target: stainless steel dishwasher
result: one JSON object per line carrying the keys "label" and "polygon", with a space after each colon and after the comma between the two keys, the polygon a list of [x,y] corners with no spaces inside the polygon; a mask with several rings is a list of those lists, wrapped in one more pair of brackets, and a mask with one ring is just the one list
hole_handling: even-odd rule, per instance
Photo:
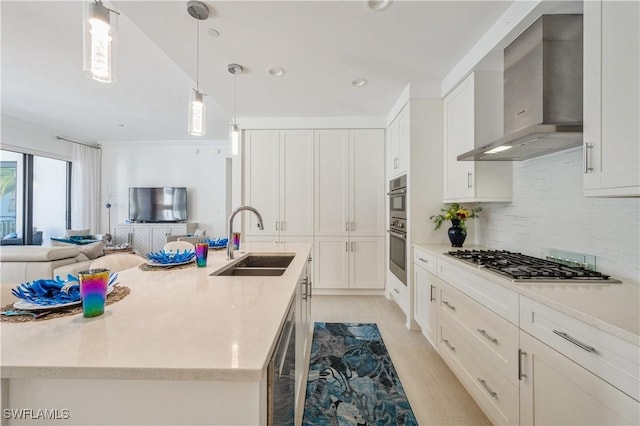
{"label": "stainless steel dishwasher", "polygon": [[296,353],[295,334],[295,297],[289,306],[284,323],[268,366],[267,401],[268,425],[293,425],[295,418],[295,357]]}

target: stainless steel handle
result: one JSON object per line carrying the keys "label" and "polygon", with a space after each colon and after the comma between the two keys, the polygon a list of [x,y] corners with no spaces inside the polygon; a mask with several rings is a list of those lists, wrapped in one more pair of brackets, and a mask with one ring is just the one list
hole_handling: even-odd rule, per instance
{"label": "stainless steel handle", "polygon": [[349,244],[346,240],[345,242],[345,251],[348,252],[349,250]]}
{"label": "stainless steel handle", "polygon": [[[276,348],[277,353],[274,361],[274,365],[277,366],[278,375],[279,379],[282,375],[282,374],[286,357],[287,349],[294,329],[293,322],[294,320],[293,315],[294,311],[290,307],[285,324],[289,324],[287,329],[283,331],[283,333],[278,340]],[[281,359],[277,359],[278,357]]]}
{"label": "stainless steel handle", "polygon": [[398,289],[395,288],[393,289],[395,293],[399,294],[400,293]]}
{"label": "stainless steel handle", "polygon": [[352,240],[351,245],[351,250],[353,253],[354,249],[354,243]]}
{"label": "stainless steel handle", "polygon": [[392,196],[398,195],[402,195],[407,193],[406,189],[394,189],[387,193],[388,196],[394,195]]}
{"label": "stainless steel handle", "polygon": [[477,379],[478,381],[489,394],[493,397],[497,399],[497,395],[499,395],[489,387],[484,379],[478,378]]}
{"label": "stainless steel handle", "polygon": [[430,302],[433,302],[435,300],[434,295],[434,291],[435,287],[434,285],[430,285]]}
{"label": "stainless steel handle", "polygon": [[446,306],[451,310],[456,311],[456,310],[455,306],[454,306],[447,301],[445,300],[444,299],[442,303]]}
{"label": "stainless steel handle", "polygon": [[468,184],[468,188],[472,188],[472,181],[471,176],[472,178],[472,174],[471,172],[467,172]]}
{"label": "stainless steel handle", "polygon": [[522,357],[527,355],[528,354],[520,349],[518,349],[518,379],[521,380],[524,378],[528,378],[526,374],[522,373]]}
{"label": "stainless steel handle", "polygon": [[355,223],[353,220],[351,223],[351,229],[349,230],[354,231],[355,231]]}
{"label": "stainless steel handle", "polygon": [[485,330],[481,329],[478,328],[477,331],[484,337],[488,340],[495,344],[498,344],[498,340],[495,338],[489,335]]}
{"label": "stainless steel handle", "polygon": [[553,333],[561,337],[579,347],[588,352],[593,353],[597,352],[597,350],[593,347],[583,343],[579,341],[565,332],[563,332],[553,329]]}
{"label": "stainless steel handle", "polygon": [[591,157],[590,153],[591,151],[594,147],[594,145],[588,142],[584,142],[584,168],[585,166],[584,173],[586,174],[594,170],[593,167],[590,166],[591,162]]}
{"label": "stainless steel handle", "polygon": [[448,340],[443,338],[442,340],[445,345],[452,351],[454,352],[456,351],[455,347],[450,344]]}
{"label": "stainless steel handle", "polygon": [[275,221],[275,230],[278,231],[279,229],[279,221]]}
{"label": "stainless steel handle", "polygon": [[394,237],[404,240],[406,240],[406,234],[402,234],[394,231],[388,230],[387,232]]}
{"label": "stainless steel handle", "polygon": [[418,261],[419,260],[425,263],[428,263],[428,259],[425,259],[421,257],[418,257]]}
{"label": "stainless steel handle", "polygon": [[301,282],[303,289],[302,300],[304,301],[308,300],[308,278],[305,277]]}

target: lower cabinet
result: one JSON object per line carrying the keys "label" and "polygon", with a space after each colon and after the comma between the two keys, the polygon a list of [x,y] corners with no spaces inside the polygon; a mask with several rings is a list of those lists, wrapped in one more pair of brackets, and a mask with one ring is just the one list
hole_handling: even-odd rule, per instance
{"label": "lower cabinet", "polygon": [[437,342],[437,330],[436,326],[437,318],[437,308],[439,303],[439,296],[441,285],[441,281],[416,263],[414,269],[415,301],[415,320],[421,328],[423,334],[435,348]]}
{"label": "lower cabinet", "polygon": [[522,367],[520,385],[520,424],[526,425],[640,425],[640,407],[638,402],[565,356],[524,332],[520,332],[520,340]]}
{"label": "lower cabinet", "polygon": [[127,243],[132,246],[136,253],[145,256],[147,253],[162,250],[167,241],[167,236],[172,235],[185,235],[192,234],[197,229],[197,223],[182,223],[160,224],[156,223],[154,224],[131,224],[115,225],[113,228],[113,238],[116,245]]}
{"label": "lower cabinet", "polygon": [[314,243],[314,255],[315,281],[314,288],[325,289],[384,289],[385,284],[384,273],[384,237],[328,237],[316,236]]}

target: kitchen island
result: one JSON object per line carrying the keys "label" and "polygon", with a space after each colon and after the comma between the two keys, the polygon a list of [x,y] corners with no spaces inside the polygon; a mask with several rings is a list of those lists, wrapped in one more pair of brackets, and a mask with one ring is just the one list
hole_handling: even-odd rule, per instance
{"label": "kitchen island", "polygon": [[311,244],[255,244],[242,246],[244,252],[258,253],[273,252],[296,254],[283,276],[265,277],[212,276],[210,274],[228,264],[224,251],[209,251],[208,267],[149,271],[133,268],[119,273],[118,284],[130,288],[130,294],[122,300],[107,307],[103,316],[85,319],[79,315],[26,323],[1,323],[1,355],[3,424],[20,424],[33,423],[32,419],[22,423],[6,413],[6,409],[58,410],[59,418],[45,423],[62,424],[260,424],[266,423],[267,366],[290,303],[295,296],[299,280],[306,270]]}

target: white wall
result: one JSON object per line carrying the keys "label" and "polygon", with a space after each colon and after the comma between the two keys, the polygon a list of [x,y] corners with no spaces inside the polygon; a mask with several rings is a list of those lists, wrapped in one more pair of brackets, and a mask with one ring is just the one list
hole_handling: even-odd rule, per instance
{"label": "white wall", "polygon": [[549,247],[594,255],[597,259],[597,269],[616,278],[636,282],[640,282],[640,198],[591,198],[582,196],[582,149],[574,149],[529,160],[513,163],[513,198],[511,203],[483,203],[484,210],[476,221],[476,242],[485,245],[496,248],[517,251],[534,256],[545,256]]}
{"label": "white wall", "polygon": [[[106,201],[107,194],[111,193],[111,226],[123,223],[128,217],[128,188],[136,186],[160,187],[165,186],[184,186],[188,188],[188,222],[197,222],[199,227],[207,229],[207,235],[215,237],[224,236],[226,232],[226,202],[227,190],[226,157],[228,157],[228,142],[198,141],[159,141],[155,142],[139,141],[130,142],[109,142],[103,144],[102,165],[102,182],[103,206]],[[106,207],[101,215],[102,228],[106,233],[107,225]]]}
{"label": "white wall", "polygon": [[1,142],[0,148],[10,150],[64,160],[70,161],[72,157],[72,143],[65,141],[56,139],[56,136],[65,136],[52,129],[46,128],[39,125],[14,118],[6,115],[2,115]]}

